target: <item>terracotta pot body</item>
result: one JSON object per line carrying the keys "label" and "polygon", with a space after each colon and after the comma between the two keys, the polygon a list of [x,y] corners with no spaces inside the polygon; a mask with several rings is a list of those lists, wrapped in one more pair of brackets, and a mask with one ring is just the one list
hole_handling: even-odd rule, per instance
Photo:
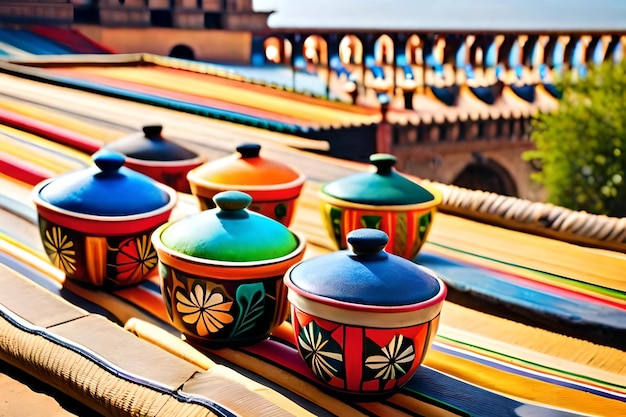
{"label": "terracotta pot body", "polygon": [[415,258],[426,240],[442,196],[438,190],[419,185],[400,174],[393,167],[397,158],[387,154],[373,154],[370,159],[376,170],[372,172],[361,173],[352,175],[324,185],[320,191],[321,213],[328,234],[339,249],[347,249],[347,234],[353,230],[364,227],[380,229],[390,237],[387,251],[410,260]]}
{"label": "terracotta pot body", "polygon": [[165,139],[162,135],[162,125],[148,125],[143,127],[142,132],[126,136],[110,143],[105,146],[106,149],[121,153],[126,156],[125,166],[142,173],[183,193],[192,193],[187,177],[188,172],[204,163],[205,159],[197,153],[171,141]]}
{"label": "terracotta pot body", "polygon": [[290,225],[294,215],[297,201],[305,180],[305,175],[297,169],[275,161],[260,156],[261,147],[256,144],[245,144],[238,146],[236,153],[204,164],[190,171],[188,177],[192,192],[198,200],[201,211],[215,207],[213,197],[218,193],[230,190],[242,191],[250,195],[253,199],[248,209],[262,214],[279,222],[286,226]]}
{"label": "terracotta pot body", "polygon": [[157,266],[157,255],[150,239],[152,232],[160,225],[167,222],[177,201],[176,191],[124,166],[124,156],[115,152],[101,151],[93,156],[96,166],[66,174],[43,181],[33,189],[33,199],[37,209],[40,234],[45,251],[53,264],[64,272],[69,279],[89,286],[115,288],[137,284],[145,279]]}
{"label": "terracotta pot body", "polygon": [[254,343],[267,338],[276,327],[286,320],[289,310],[283,278],[286,271],[304,256],[305,240],[290,231],[279,222],[247,209],[252,197],[244,193],[235,191],[228,191],[215,195],[216,207],[161,226],[153,235],[153,242],[158,252],[163,299],[173,326],[192,341],[215,347],[244,345]]}
{"label": "terracotta pot body", "polygon": [[355,251],[344,250],[305,261],[291,268],[285,276],[285,283],[289,289],[288,298],[290,302],[294,336],[300,356],[323,386],[343,395],[362,401],[376,400],[393,394],[412,377],[424,359],[438,328],[440,314],[446,294],[446,285],[433,272],[396,255],[389,254],[382,249],[387,242],[386,233],[375,229],[359,229],[350,233],[348,238]]}

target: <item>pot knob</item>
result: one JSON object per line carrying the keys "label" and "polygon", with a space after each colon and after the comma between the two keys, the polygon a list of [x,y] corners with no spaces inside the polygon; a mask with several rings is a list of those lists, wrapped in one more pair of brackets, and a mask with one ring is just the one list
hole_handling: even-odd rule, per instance
{"label": "pot knob", "polygon": [[352,251],[358,256],[365,256],[378,254],[379,252],[383,251],[388,242],[388,235],[381,230],[369,228],[361,228],[351,231],[347,236],[347,241]]}
{"label": "pot knob", "polygon": [[396,163],[397,159],[394,155],[382,153],[378,153],[370,155],[370,161],[377,169],[377,173],[381,175],[386,175],[390,174],[392,169]]}
{"label": "pot knob", "polygon": [[93,160],[96,165],[103,173],[110,174],[116,173],[125,163],[125,157],[123,154],[116,152],[103,150],[94,154],[92,157]]}
{"label": "pot knob", "polygon": [[258,157],[260,153],[261,146],[258,144],[251,143],[247,143],[245,144],[239,145],[236,149],[237,153],[238,151],[244,159]]}
{"label": "pot knob", "polygon": [[216,194],[213,198],[215,205],[221,210],[216,214],[219,216],[229,216],[245,214],[245,210],[252,202],[252,198],[249,194],[239,191],[226,191]]}
{"label": "pot knob", "polygon": [[162,140],[163,138],[161,135],[163,127],[162,125],[147,125],[142,127],[142,129],[146,138],[150,140]]}

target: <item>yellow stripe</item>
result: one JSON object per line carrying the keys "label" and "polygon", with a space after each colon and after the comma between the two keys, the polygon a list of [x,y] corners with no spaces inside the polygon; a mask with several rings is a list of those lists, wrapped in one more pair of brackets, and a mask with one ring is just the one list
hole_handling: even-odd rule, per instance
{"label": "yellow stripe", "polygon": [[609,416],[626,415],[626,402],[608,399],[600,396],[559,386],[541,381],[526,378],[463,359],[435,350],[430,350],[426,356],[424,364],[452,376],[477,385],[485,389],[500,393],[527,402],[536,403],[599,416]]}

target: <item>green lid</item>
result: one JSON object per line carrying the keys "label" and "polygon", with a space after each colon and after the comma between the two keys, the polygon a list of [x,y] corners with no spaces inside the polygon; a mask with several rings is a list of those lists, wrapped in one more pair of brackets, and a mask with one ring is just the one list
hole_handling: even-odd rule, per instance
{"label": "green lid", "polygon": [[266,261],[288,255],[298,248],[298,239],[288,228],[273,219],[247,209],[252,200],[248,194],[238,191],[225,191],[214,196],[213,200],[217,207],[184,217],[168,226],[161,235],[161,240],[166,247],[179,253],[198,258],[220,261],[239,262]]}
{"label": "green lid", "polygon": [[380,206],[395,205],[409,205],[429,202],[435,200],[435,196],[423,187],[399,173],[395,169],[396,157],[389,154],[378,153],[370,156],[370,162],[376,167],[376,171],[354,174],[324,185],[321,190],[325,194],[341,200],[356,203]]}

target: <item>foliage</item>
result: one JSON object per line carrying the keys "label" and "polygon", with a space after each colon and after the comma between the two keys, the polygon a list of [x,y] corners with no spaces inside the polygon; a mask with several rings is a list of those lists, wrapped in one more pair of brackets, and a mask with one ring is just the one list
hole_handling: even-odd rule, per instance
{"label": "foliage", "polygon": [[535,159],[541,161],[542,171],[534,174],[532,178],[545,186],[548,196],[548,202],[575,210],[621,217],[626,215],[626,181],[625,177],[626,156],[626,64],[625,60],[620,63],[607,62],[590,68],[585,78],[575,78],[571,75],[565,77],[557,83],[563,94],[557,111],[539,114],[532,122],[531,140],[536,144],[536,150],[526,152],[523,157],[528,160]]}

